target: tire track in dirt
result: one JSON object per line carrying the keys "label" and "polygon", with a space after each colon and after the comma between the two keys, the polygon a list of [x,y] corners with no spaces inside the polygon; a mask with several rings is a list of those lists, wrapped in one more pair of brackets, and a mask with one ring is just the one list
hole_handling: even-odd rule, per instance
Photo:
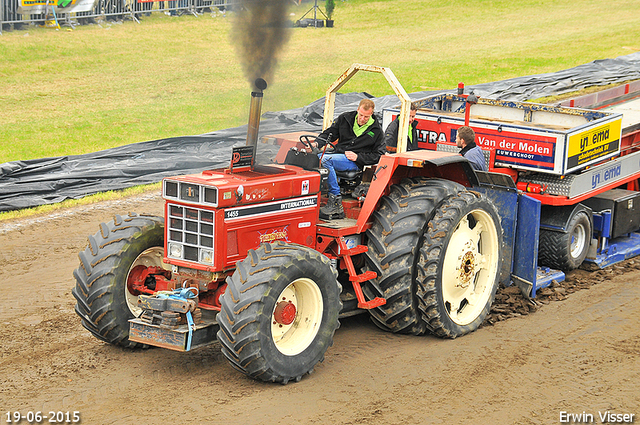
{"label": "tire track in dirt", "polygon": [[162,200],[157,195],[152,198],[74,208],[55,218],[30,219],[0,224],[0,277],[5,283],[0,301],[0,408],[7,410],[80,410],[85,424],[205,421],[232,424],[333,424],[478,423],[479,417],[485,423],[541,424],[558,423],[558,412],[610,408],[640,414],[640,402],[637,390],[640,351],[638,289],[640,261],[630,260],[606,271],[588,272],[580,270],[570,273],[566,283],[554,284],[530,304],[515,291],[500,299],[501,311],[492,312],[493,324],[456,340],[398,335],[381,331],[363,315],[343,320],[323,363],[297,384],[282,386],[256,382],[233,370],[222,356],[218,343],[189,353],[180,353],[159,349],[127,350],[105,344],[90,336],[74,313],[72,270],[78,266],[78,252],[85,247],[88,235],[96,233],[100,222],[110,220],[114,213],[138,212],[162,215]]}

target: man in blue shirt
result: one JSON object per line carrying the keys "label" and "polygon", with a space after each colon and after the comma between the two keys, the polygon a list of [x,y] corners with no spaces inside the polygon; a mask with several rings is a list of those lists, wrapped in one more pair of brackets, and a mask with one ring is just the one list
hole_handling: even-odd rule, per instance
{"label": "man in blue shirt", "polygon": [[480,171],[488,171],[483,152],[481,148],[475,144],[475,132],[469,126],[462,126],[457,130],[456,141],[457,147],[461,148],[460,154],[469,160],[473,168]]}

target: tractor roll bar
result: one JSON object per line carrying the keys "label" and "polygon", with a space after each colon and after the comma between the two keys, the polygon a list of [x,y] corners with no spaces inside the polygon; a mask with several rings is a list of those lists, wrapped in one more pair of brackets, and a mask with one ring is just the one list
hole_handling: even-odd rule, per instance
{"label": "tractor roll bar", "polygon": [[354,64],[340,76],[336,80],[327,90],[326,95],[323,122],[323,130],[329,127],[333,121],[334,110],[335,106],[335,93],[354,75],[359,71],[365,71],[379,73],[385,77],[401,102],[401,107],[397,147],[397,152],[401,153],[406,151],[406,138],[409,128],[409,118],[411,101],[407,93],[393,73],[390,68],[360,64]]}

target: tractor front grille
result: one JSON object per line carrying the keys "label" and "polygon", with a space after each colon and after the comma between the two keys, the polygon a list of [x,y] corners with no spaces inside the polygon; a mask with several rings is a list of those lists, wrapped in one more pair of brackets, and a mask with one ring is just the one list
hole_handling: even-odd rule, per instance
{"label": "tractor front grille", "polygon": [[213,211],[194,208],[171,204],[168,204],[168,217],[167,228],[168,250],[167,257],[177,259],[191,261],[211,265],[213,264],[214,230],[214,213]]}

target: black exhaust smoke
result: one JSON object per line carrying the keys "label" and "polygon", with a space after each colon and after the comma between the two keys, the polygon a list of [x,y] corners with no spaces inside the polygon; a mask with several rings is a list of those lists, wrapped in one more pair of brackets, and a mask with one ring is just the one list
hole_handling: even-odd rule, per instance
{"label": "black exhaust smoke", "polygon": [[271,81],[277,62],[277,57],[284,46],[289,37],[287,13],[290,0],[241,0],[233,22],[232,41],[236,47],[243,66],[246,77],[252,85],[251,101],[246,143],[247,146],[257,146],[263,91],[267,86],[266,80]]}
{"label": "black exhaust smoke", "polygon": [[233,23],[232,39],[243,65],[244,71],[248,80],[252,85],[259,78],[272,82],[273,75],[277,62],[277,57],[288,40],[290,23],[287,16],[290,0],[241,0]]}

